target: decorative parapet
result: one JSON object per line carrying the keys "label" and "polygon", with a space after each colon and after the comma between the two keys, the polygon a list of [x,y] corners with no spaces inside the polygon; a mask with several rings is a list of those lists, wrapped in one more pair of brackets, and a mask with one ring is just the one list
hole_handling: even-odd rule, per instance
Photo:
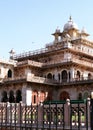
{"label": "decorative parapet", "polygon": [[3,64],[1,63],[11,65],[16,65],[17,62],[14,60],[10,60],[0,59],[0,63]]}
{"label": "decorative parapet", "polygon": [[36,67],[42,67],[43,63],[38,62],[31,60],[24,60],[26,61],[17,62],[17,67],[20,66],[24,65],[28,65]]}
{"label": "decorative parapet", "polygon": [[55,80],[44,78],[45,77],[32,76],[27,75],[27,81],[30,82],[40,83],[49,84],[56,84],[59,83]]}
{"label": "decorative parapet", "polygon": [[[67,62],[71,62],[74,63],[88,67],[93,68],[93,63],[88,62],[88,61],[81,60],[74,58],[70,58],[72,59],[65,59],[61,61],[54,61],[46,63],[43,63],[43,67],[45,68],[49,66],[53,66],[56,65],[61,64],[61,65],[65,63],[67,64]],[[82,61],[82,62],[81,63],[81,61]]]}

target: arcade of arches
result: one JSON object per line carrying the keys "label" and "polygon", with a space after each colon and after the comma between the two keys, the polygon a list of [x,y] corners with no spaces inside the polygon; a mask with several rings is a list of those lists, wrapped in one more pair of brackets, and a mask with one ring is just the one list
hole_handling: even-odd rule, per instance
{"label": "arcade of arches", "polygon": [[22,99],[21,91],[19,90],[16,91],[16,94],[13,93],[15,92],[11,90],[8,95],[7,91],[3,91],[2,94],[1,102],[5,102],[16,103],[14,102],[18,103],[23,100]]}
{"label": "arcade of arches", "polygon": [[[66,70],[61,71],[63,72],[57,74],[57,78],[58,76],[58,81],[65,82],[72,80],[71,79],[71,72]],[[83,78],[83,76],[80,71],[77,70],[75,73],[74,78],[77,80],[81,80],[79,79]],[[50,79],[57,80],[57,79],[55,79],[55,74],[49,73],[48,73],[46,77],[49,79]],[[90,73],[89,72],[87,76],[89,80],[90,79],[92,78],[92,74]]]}
{"label": "arcade of arches", "polygon": [[60,100],[63,100],[70,99],[69,93],[65,91],[63,91],[60,95]]}
{"label": "arcade of arches", "polygon": [[[47,93],[43,91],[40,92],[34,91],[32,93],[32,103],[35,104],[40,103],[38,102],[48,101],[52,101],[53,100],[52,93],[51,91]],[[64,91],[62,92],[61,92],[59,97],[58,100],[63,100],[70,99],[70,96],[68,92]],[[85,94],[79,93],[77,99],[81,100],[84,99],[88,98],[89,96],[88,92],[83,93]]]}
{"label": "arcade of arches", "polygon": [[[36,104],[44,101],[52,101],[53,99],[53,95],[52,91],[46,92],[42,91],[38,91],[34,90],[32,93],[32,98],[31,96],[32,100],[32,104]],[[5,102],[16,103],[20,103],[18,102],[22,101],[22,95],[21,90],[17,90],[14,94],[14,91],[11,90],[8,94],[7,91],[3,91],[2,93],[1,102]],[[70,99],[70,96],[68,92],[64,91],[62,91],[59,96],[58,100],[63,100]],[[82,99],[86,99],[88,96],[89,98],[89,96],[88,92],[84,92],[86,93],[81,94],[83,93],[79,93],[77,99],[82,100]]]}
{"label": "arcade of arches", "polygon": [[36,104],[40,102],[47,101],[45,100],[51,101],[52,99],[52,92],[46,92],[42,91],[38,92],[39,91],[33,91],[32,94],[32,104]]}
{"label": "arcade of arches", "polygon": [[[63,82],[67,82],[68,78],[70,81],[71,76],[70,75],[70,71],[68,74],[66,70],[64,70],[60,73],[62,74],[58,73],[58,80],[60,81],[61,80]],[[48,73],[47,76],[48,79],[55,79],[55,75],[53,73],[53,75],[50,73]]]}

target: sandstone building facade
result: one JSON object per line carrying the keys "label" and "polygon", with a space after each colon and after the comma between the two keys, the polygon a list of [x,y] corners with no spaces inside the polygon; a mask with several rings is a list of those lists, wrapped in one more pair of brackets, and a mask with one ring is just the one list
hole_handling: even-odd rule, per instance
{"label": "sandstone building facade", "polygon": [[23,53],[17,55],[13,55],[13,49],[11,52],[11,56],[9,61],[6,61],[0,60],[0,101],[3,102],[17,102],[21,101],[24,103],[31,104],[36,104],[42,102],[46,100],[66,100],[67,98],[74,99],[85,99],[90,96],[91,91],[93,91],[93,42],[88,39],[89,34],[87,33],[85,29],[79,30],[78,26],[75,24],[71,17],[70,17],[68,22],[64,25],[62,33],[58,27],[55,32],[52,35],[54,36],[54,40],[52,43],[46,44],[45,48],[40,50],[37,50],[33,52],[29,52]]}

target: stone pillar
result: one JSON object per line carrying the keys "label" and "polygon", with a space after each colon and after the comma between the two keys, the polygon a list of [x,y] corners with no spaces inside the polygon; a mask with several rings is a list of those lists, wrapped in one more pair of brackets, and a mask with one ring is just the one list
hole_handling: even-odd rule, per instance
{"label": "stone pillar", "polygon": [[75,72],[74,68],[71,68],[70,72],[71,76],[71,81],[73,81],[75,77],[74,76]]}
{"label": "stone pillar", "polygon": [[22,91],[22,102],[25,103],[26,103],[26,86],[23,86]]}
{"label": "stone pillar", "polygon": [[67,130],[68,129],[70,128],[70,101],[71,100],[67,99],[67,104],[66,102],[64,109],[65,107],[64,111],[65,111],[64,113],[65,117],[64,116],[65,120],[64,118],[65,122],[65,126]]}
{"label": "stone pillar", "polygon": [[38,104],[38,124],[44,125],[43,124],[43,105],[42,102],[39,106]]}
{"label": "stone pillar", "polygon": [[27,105],[31,105],[32,101],[32,90],[31,89],[27,89],[26,92],[26,103]]}
{"label": "stone pillar", "polygon": [[88,116],[87,114],[88,120],[88,128],[90,128],[90,98],[87,98],[87,112]]}

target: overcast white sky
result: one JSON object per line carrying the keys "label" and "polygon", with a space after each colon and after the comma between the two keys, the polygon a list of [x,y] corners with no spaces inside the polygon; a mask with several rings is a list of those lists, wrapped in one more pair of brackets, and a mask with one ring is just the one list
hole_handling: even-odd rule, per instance
{"label": "overcast white sky", "polygon": [[55,30],[58,26],[61,31],[63,30],[63,27],[65,23],[69,20],[69,16],[71,15],[73,20],[78,26],[80,30],[84,27],[86,28],[87,32],[91,35],[91,39],[93,39],[93,0],[45,0],[0,0],[0,58],[8,58],[9,56],[9,52],[13,47],[17,54],[24,52],[31,51],[45,47],[45,44],[53,41],[53,36],[51,35]]}

